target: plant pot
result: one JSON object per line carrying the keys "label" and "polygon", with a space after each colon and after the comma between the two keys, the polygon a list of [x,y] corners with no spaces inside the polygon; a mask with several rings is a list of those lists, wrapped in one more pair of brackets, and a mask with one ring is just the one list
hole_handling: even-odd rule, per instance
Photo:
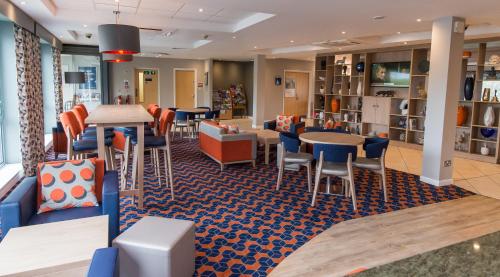
{"label": "plant pot", "polygon": [[330,105],[331,103],[331,112],[334,113],[338,113],[340,108],[340,103],[339,99],[333,98],[332,99]]}
{"label": "plant pot", "polygon": [[468,115],[468,111],[467,107],[463,106],[459,106],[457,112],[457,126],[463,126],[467,121]]}
{"label": "plant pot", "polygon": [[475,81],[473,77],[467,77],[465,81],[464,90],[464,98],[469,101],[472,100],[473,96],[474,88],[474,83]]}
{"label": "plant pot", "polygon": [[484,124],[488,127],[492,127],[495,120],[495,114],[492,106],[488,106],[486,110],[483,118],[484,120]]}

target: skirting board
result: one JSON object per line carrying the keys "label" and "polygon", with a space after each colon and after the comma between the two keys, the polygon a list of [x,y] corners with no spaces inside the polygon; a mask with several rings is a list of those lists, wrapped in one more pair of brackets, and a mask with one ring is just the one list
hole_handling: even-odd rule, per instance
{"label": "skirting board", "polygon": [[420,181],[436,186],[443,186],[452,185],[454,181],[453,179],[437,180],[429,178],[424,176],[420,176]]}

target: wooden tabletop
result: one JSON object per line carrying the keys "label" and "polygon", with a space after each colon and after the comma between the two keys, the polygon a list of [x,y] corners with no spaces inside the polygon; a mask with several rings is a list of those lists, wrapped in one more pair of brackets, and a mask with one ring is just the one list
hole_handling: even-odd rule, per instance
{"label": "wooden tabletop", "polygon": [[15,274],[19,274],[25,276],[34,276],[75,269],[76,268],[89,265],[95,250],[99,248],[103,248],[108,246],[108,215],[79,219],[15,228],[11,229],[0,244],[0,276]]}
{"label": "wooden tabletop", "polygon": [[99,105],[96,109],[89,114],[85,121],[86,123],[91,124],[131,123],[144,122],[150,122],[154,120],[152,116],[146,111],[142,105]]}
{"label": "wooden tabletop", "polygon": [[180,108],[175,111],[186,112],[199,114],[204,113],[209,111],[209,109],[205,108]]}
{"label": "wooden tabletop", "polygon": [[365,140],[363,136],[349,134],[330,132],[307,132],[309,133],[304,133],[299,136],[299,139],[304,142],[313,144],[318,143],[324,144],[347,145],[358,145],[363,144]]}
{"label": "wooden tabletop", "polygon": [[242,132],[246,132],[253,133],[257,134],[258,138],[266,139],[270,139],[279,140],[279,132],[267,129],[262,129],[264,130],[258,129],[248,129],[246,130],[242,130]]}

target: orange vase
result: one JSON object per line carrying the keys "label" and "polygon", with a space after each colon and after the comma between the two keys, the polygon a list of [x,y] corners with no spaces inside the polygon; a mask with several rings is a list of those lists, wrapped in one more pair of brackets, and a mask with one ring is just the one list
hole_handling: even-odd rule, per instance
{"label": "orange vase", "polygon": [[468,111],[467,107],[463,106],[459,106],[457,112],[457,126],[463,126],[467,121],[468,115]]}
{"label": "orange vase", "polygon": [[340,108],[340,103],[339,99],[333,98],[332,99],[330,105],[331,103],[331,112],[336,113],[338,113]]}

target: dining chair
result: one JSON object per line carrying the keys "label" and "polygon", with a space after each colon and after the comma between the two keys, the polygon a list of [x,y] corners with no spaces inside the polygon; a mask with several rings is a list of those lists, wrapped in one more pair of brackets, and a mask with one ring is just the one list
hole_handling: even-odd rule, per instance
{"label": "dining chair", "polygon": [[312,155],[308,153],[300,152],[300,146],[301,142],[296,134],[290,133],[280,133],[279,135],[281,143],[278,147],[281,149],[279,157],[279,170],[277,183],[276,188],[277,192],[278,191],[282,182],[283,176],[285,170],[287,165],[296,165],[303,166],[307,168],[308,187],[308,191],[311,192],[312,178],[311,168],[313,159]]}
{"label": "dining chair", "polygon": [[314,206],[321,179],[324,175],[329,176],[335,176],[341,178],[342,182],[342,189],[346,196],[351,196],[354,210],[357,210],[354,177],[352,163],[356,161],[357,155],[357,146],[345,145],[321,144],[314,144],[313,155],[317,162],[316,169],[315,182],[313,196],[311,206]]}
{"label": "dining chair", "polygon": [[[166,110],[161,113],[159,124],[159,136],[144,136],[144,150],[151,153],[151,159],[155,172],[156,177],[158,178],[159,186],[161,186],[161,180],[162,176],[161,169],[159,151],[163,151],[164,165],[164,170],[166,181],[166,185],[171,188],[172,199],[174,199],[173,182],[170,146],[170,131],[173,124],[175,115],[176,113],[170,110]],[[138,155],[137,148],[137,136],[128,136],[127,138],[133,146],[132,184],[135,187],[137,175]]]}
{"label": "dining chair", "polygon": [[215,120],[219,119],[220,115],[220,110],[213,110],[205,112],[205,119],[210,120]]}
{"label": "dining chair", "polygon": [[[205,114],[207,113],[202,113],[204,114],[195,114],[194,120],[196,128],[196,130],[199,130],[199,126],[200,122],[201,122],[206,119]],[[212,108],[204,106],[200,106],[196,108],[199,109],[205,109],[209,111],[210,113],[211,109]]]}
{"label": "dining chair", "polygon": [[[83,136],[81,128],[79,123],[73,111],[69,111],[61,114],[60,117],[61,123],[63,126],[67,139],[67,160],[76,159],[80,159],[87,158],[89,154],[97,153],[98,147],[98,143],[96,138],[92,136],[90,137]],[[108,170],[114,169],[114,161],[110,158],[114,156],[114,151],[112,148],[112,138],[105,138],[105,154],[106,166]]]}
{"label": "dining chair", "polygon": [[147,109],[148,113],[153,117],[154,121],[148,123],[148,126],[152,128],[156,136],[158,134],[158,130],[159,118],[160,118],[162,109],[156,104],[150,104]]}
{"label": "dining chair", "polygon": [[183,132],[185,128],[186,128],[191,137],[194,137],[194,130],[193,130],[195,126],[193,114],[189,112],[177,111],[175,111],[174,132],[178,129],[180,129],[180,134],[181,140],[183,137]]}
{"label": "dining chair", "polygon": [[[88,116],[88,115],[85,111],[85,109],[80,106],[77,105],[70,111],[74,113],[74,114],[82,131],[82,136],[86,136],[88,138],[97,137],[97,131],[95,126],[89,126],[89,125],[85,123],[85,121]],[[114,137],[114,128],[112,127],[108,127],[104,129],[105,131],[105,137],[107,138]]]}
{"label": "dining chair", "polygon": [[379,184],[380,188],[383,188],[385,202],[387,202],[387,191],[385,169],[385,157],[386,153],[389,143],[389,139],[383,138],[373,137],[375,138],[366,138],[363,147],[366,153],[365,157],[359,157],[353,162],[353,166],[359,168],[368,170],[375,173],[379,176]]}

